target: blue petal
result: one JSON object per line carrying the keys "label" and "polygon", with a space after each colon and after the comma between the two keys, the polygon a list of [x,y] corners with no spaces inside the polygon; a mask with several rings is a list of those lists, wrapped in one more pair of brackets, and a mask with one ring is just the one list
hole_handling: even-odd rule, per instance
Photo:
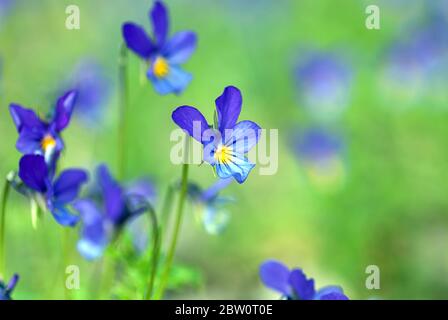
{"label": "blue petal", "polygon": [[203,202],[207,202],[212,200],[216,198],[221,190],[222,190],[228,186],[228,185],[234,180],[229,178],[227,179],[220,179],[211,186],[201,193],[200,197]]}
{"label": "blue petal", "polygon": [[151,40],[148,36],[143,28],[137,24],[128,22],[122,26],[122,33],[126,44],[128,48],[138,55],[144,59],[148,59],[151,55],[155,49],[153,44]]}
{"label": "blue petal", "polygon": [[[341,287],[337,286],[327,286],[318,290],[316,294],[315,295],[314,300],[340,300],[338,299],[327,299],[330,297],[342,297],[342,296],[346,297],[343,293],[343,291]],[[322,298],[326,297],[326,299]]]}
{"label": "blue petal", "polygon": [[186,72],[176,65],[169,65],[169,70],[168,74],[164,77],[156,77],[153,73],[153,69],[152,67],[148,70],[147,75],[148,79],[152,82],[156,91],[161,95],[171,94],[172,93],[177,94],[181,94],[187,86],[188,86],[192,79],[192,75],[190,73]]}
{"label": "blue petal", "polygon": [[181,106],[174,110],[172,114],[172,119],[180,128],[184,130],[192,137],[198,141],[202,143],[203,139],[203,133],[210,128],[205,118],[200,111],[193,107],[189,106]]}
{"label": "blue petal", "polygon": [[224,89],[224,90],[221,96],[218,97],[215,101],[218,117],[218,124],[220,132],[223,133],[225,129],[232,129],[235,125],[237,121],[241,111],[242,103],[242,96],[240,91],[237,87],[229,86]]}
{"label": "blue petal", "polygon": [[12,278],[10,280],[6,288],[6,290],[10,295],[16,286],[19,279],[19,275],[18,274],[14,274]]}
{"label": "blue petal", "polygon": [[42,151],[42,147],[41,143],[46,131],[39,129],[30,129],[24,126],[24,129],[20,132],[19,137],[16,143],[16,147],[18,151],[24,154],[28,154],[41,153]]}
{"label": "blue petal", "polygon": [[341,293],[334,292],[321,296],[322,297],[318,300],[349,300],[349,298],[343,294]]}
{"label": "blue petal", "polygon": [[[261,128],[255,123],[251,121],[241,121],[234,126],[233,129],[227,129],[225,133],[225,145],[231,146],[235,153],[246,154],[252,147],[256,145],[258,141],[261,134]],[[227,134],[228,131],[231,134]]]}
{"label": "blue petal", "polygon": [[99,183],[101,187],[107,215],[114,223],[119,223],[123,218],[124,211],[125,207],[125,203],[123,191],[122,187],[114,180],[110,173],[108,169],[105,165],[100,165],[97,170],[97,175]]}
{"label": "blue petal", "polygon": [[163,46],[167,37],[169,28],[169,21],[168,12],[164,4],[160,1],[156,1],[150,13],[150,18],[152,23],[154,34],[157,44],[159,48]]}
{"label": "blue petal", "polygon": [[274,260],[270,260],[263,263],[260,267],[260,277],[265,286],[274,290],[284,295],[289,296],[291,295],[291,289],[288,281],[290,272],[286,266],[279,262]]}
{"label": "blue petal", "polygon": [[43,157],[39,155],[25,155],[20,159],[19,166],[19,176],[24,183],[30,188],[41,193],[45,193],[48,189],[49,182],[47,166]]}
{"label": "blue petal", "polygon": [[36,129],[45,130],[46,124],[42,122],[33,110],[24,108],[22,106],[15,104],[11,104],[9,108],[11,116],[18,132],[20,133],[24,128],[32,129]]}
{"label": "blue petal", "polygon": [[197,37],[195,33],[191,31],[183,31],[175,33],[167,43],[163,48],[162,53],[167,59],[171,64],[181,64],[186,62],[190,57],[196,49],[197,41]]}
{"label": "blue petal", "polygon": [[55,125],[55,130],[58,132],[64,129],[68,126],[72,114],[76,99],[77,95],[75,91],[69,91],[58,99],[56,107],[55,115],[53,121]]}
{"label": "blue petal", "polygon": [[51,212],[56,221],[61,225],[66,226],[74,227],[77,223],[79,221],[79,217],[75,215],[72,214],[64,204],[62,204],[55,202],[51,208]]}
{"label": "blue petal", "polygon": [[83,170],[79,169],[69,169],[62,172],[54,184],[53,189],[53,195],[56,201],[60,203],[68,203],[75,200],[83,183],[87,182],[88,177],[87,173]]}
{"label": "blue petal", "polygon": [[289,278],[289,282],[292,287],[297,298],[301,300],[312,300],[315,294],[314,281],[313,279],[307,279],[305,275],[301,269],[294,269],[291,273]]}
{"label": "blue petal", "polygon": [[220,163],[216,162],[215,167],[216,165],[216,170],[217,174],[220,178],[225,179],[230,177],[234,177],[238,183],[242,183],[246,180],[249,173],[255,165],[250,162],[244,155],[233,153],[230,157],[229,161],[225,163]]}

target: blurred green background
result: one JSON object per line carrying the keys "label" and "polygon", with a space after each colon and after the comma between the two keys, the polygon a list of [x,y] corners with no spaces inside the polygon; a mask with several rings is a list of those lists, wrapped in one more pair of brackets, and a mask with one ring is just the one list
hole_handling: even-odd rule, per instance
{"label": "blurred green background", "polygon": [[[426,23],[432,12],[445,13],[432,7],[429,1],[362,1],[356,0],[224,1],[166,0],[170,11],[172,31],[188,29],[198,32],[199,48],[184,68],[193,74],[194,80],[182,95],[158,96],[147,79],[141,79],[139,59],[130,54],[131,104],[128,126],[126,177],[130,180],[143,176],[151,176],[161,198],[167,185],[179,178],[181,168],[170,163],[170,133],[175,127],[170,116],[175,107],[186,104],[195,106],[212,120],[215,99],[228,84],[242,89],[244,103],[241,118],[256,121],[262,128],[279,130],[279,166],[276,175],[263,176],[255,169],[243,185],[232,184],[222,193],[236,198],[230,208],[231,220],[222,235],[208,235],[196,220],[190,206],[186,212],[175,263],[187,267],[187,277],[192,283],[170,294],[170,298],[250,299],[277,298],[276,294],[263,287],[258,276],[258,265],[268,258],[280,259],[292,267],[300,267],[320,285],[340,284],[350,298],[413,299],[448,298],[448,252],[445,245],[448,240],[448,149],[445,144],[448,133],[448,95],[443,77],[437,85],[425,80],[416,88],[403,87],[404,96],[382,80],[389,47],[403,39],[402,32]],[[66,148],[61,165],[93,169],[98,163],[107,162],[116,173],[118,102],[118,56],[121,43],[121,23],[134,20],[151,30],[147,15],[152,1],[100,0],[40,0],[36,1],[13,1],[6,14],[0,14],[0,177],[16,169],[20,154],[14,149],[17,135],[8,111],[8,103],[15,102],[44,113],[54,104],[57,92],[79,61],[87,57],[98,61],[110,82],[111,95],[98,122],[87,126],[76,117],[64,134]],[[61,245],[62,229],[48,214],[37,230],[32,229],[27,199],[13,192],[7,210],[7,275],[18,272],[21,280],[14,294],[15,299],[63,298]],[[347,64],[352,76],[347,102],[337,119],[321,121],[310,115],[303,103],[294,76],[294,70],[303,53],[308,51],[337,52]],[[345,147],[337,173],[315,173],[294,151],[293,134],[317,125],[342,133]],[[73,244],[69,262],[81,266],[81,292],[74,293],[75,297],[91,298],[90,282],[97,282],[100,262],[85,262],[75,250],[77,230],[70,233]],[[377,3],[381,10],[381,30],[368,30],[365,26],[365,6]],[[81,30],[67,30],[65,8],[72,4],[78,5],[81,13]],[[192,167],[191,178],[205,188],[214,181],[212,171],[204,165]],[[381,271],[381,290],[366,290],[367,265],[377,265]],[[418,90],[418,100],[413,94]]]}

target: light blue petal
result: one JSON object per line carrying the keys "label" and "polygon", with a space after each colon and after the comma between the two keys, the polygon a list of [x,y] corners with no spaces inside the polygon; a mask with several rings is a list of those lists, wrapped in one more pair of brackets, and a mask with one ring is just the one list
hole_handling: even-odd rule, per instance
{"label": "light blue petal", "polygon": [[227,129],[225,132],[225,145],[231,146],[235,153],[245,154],[256,145],[258,141],[261,134],[261,129],[255,122],[245,120],[238,123],[231,129]]}
{"label": "light blue petal", "polygon": [[192,79],[192,75],[189,73],[183,70],[177,65],[170,65],[168,74],[164,77],[160,78],[156,77],[153,73],[152,67],[148,70],[147,75],[148,79],[153,83],[155,89],[159,94],[164,95],[172,93],[177,94],[181,94],[186,87],[188,86]]}
{"label": "light blue petal", "polygon": [[237,182],[241,184],[246,180],[249,173],[255,165],[250,162],[245,156],[240,154],[235,153],[230,157],[230,161],[223,163],[215,163],[216,171],[218,176],[223,179],[231,177],[234,177]]}
{"label": "light blue petal", "polygon": [[81,238],[78,242],[77,244],[77,248],[80,253],[85,259],[90,260],[94,260],[102,256],[103,252],[105,248],[105,245],[90,241],[89,240],[85,238]]}

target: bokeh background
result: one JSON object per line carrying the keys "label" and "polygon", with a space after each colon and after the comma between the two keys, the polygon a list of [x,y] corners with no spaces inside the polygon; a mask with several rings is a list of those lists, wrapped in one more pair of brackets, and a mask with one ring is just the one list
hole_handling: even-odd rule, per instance
{"label": "bokeh background", "polygon": [[[126,178],[130,180],[149,175],[155,184],[160,204],[166,186],[180,177],[180,168],[170,163],[170,133],[175,127],[171,120],[171,111],[177,106],[186,104],[198,107],[210,120],[213,115],[214,100],[228,84],[242,89],[244,102],[241,118],[256,121],[262,128],[279,130],[278,173],[264,177],[255,169],[243,185],[231,184],[222,194],[236,199],[225,209],[231,214],[227,225],[218,236],[207,233],[191,205],[187,208],[176,258],[178,285],[168,298],[252,299],[277,298],[276,294],[263,287],[258,276],[258,265],[268,258],[278,259],[293,267],[300,267],[320,285],[340,284],[349,297],[359,299],[443,299],[448,297],[448,215],[448,89],[448,1],[338,0],[224,1],[168,0],[173,31],[192,29],[200,37],[197,51],[185,67],[195,78],[182,96],[159,96],[141,73],[140,61],[132,54],[130,59],[131,105],[128,122]],[[16,169],[20,155],[14,148],[17,135],[8,111],[9,103],[16,102],[45,114],[52,106],[58,94],[75,82],[99,93],[76,111],[76,116],[64,134],[67,148],[62,159],[62,167],[77,166],[93,170],[98,163],[105,162],[116,172],[118,101],[118,63],[122,22],[137,21],[150,29],[147,13],[152,4],[150,0],[50,0],[28,1],[0,0],[0,177]],[[20,273],[21,279],[14,295],[15,299],[65,298],[62,283],[62,239],[67,234],[48,214],[35,231],[31,225],[28,200],[13,192],[7,210],[7,271]],[[94,295],[101,274],[101,261],[87,263],[76,251],[77,229],[71,231],[70,263],[81,266],[81,289],[73,293],[74,298],[108,298]],[[122,284],[112,284],[117,298],[139,298],[132,281],[139,282],[140,273],[131,268],[123,271]],[[367,30],[365,7],[370,4],[379,5],[381,12],[381,30]],[[214,182],[212,171],[204,165],[192,168],[190,178],[205,188]],[[81,13],[81,30],[67,30],[65,8],[72,4],[78,5]],[[366,290],[367,265],[377,265],[381,272],[381,290]]]}

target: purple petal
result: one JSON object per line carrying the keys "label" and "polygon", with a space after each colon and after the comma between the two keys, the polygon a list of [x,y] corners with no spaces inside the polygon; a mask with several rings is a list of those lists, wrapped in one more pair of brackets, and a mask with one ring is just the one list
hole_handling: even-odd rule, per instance
{"label": "purple petal", "polygon": [[242,103],[242,98],[240,90],[233,86],[227,86],[224,90],[221,96],[220,96],[215,100],[218,116],[218,124],[220,132],[223,133],[225,129],[232,129],[235,125],[237,121],[241,111]]}
{"label": "purple petal", "polygon": [[343,294],[342,293],[334,292],[321,296],[322,297],[318,300],[349,300],[349,298]]}
{"label": "purple petal", "polygon": [[190,57],[196,48],[197,42],[197,37],[195,33],[191,31],[183,31],[175,33],[172,37],[163,48],[163,55],[168,59],[171,64],[178,64],[185,63]]}
{"label": "purple petal", "polygon": [[148,201],[150,201],[150,202],[154,200],[156,194],[154,184],[148,179],[143,178],[133,182],[126,190],[126,194],[128,195],[133,194],[142,197]]}
{"label": "purple petal", "polygon": [[305,275],[301,269],[294,269],[291,273],[289,278],[289,282],[292,287],[297,298],[301,300],[312,300],[315,294],[314,281],[313,279],[307,279]]}
{"label": "purple petal", "polygon": [[288,280],[289,278],[290,272],[286,266],[279,262],[272,260],[263,263],[260,267],[260,277],[265,286],[274,290],[284,295],[289,296],[291,292]]}
{"label": "purple petal", "polygon": [[106,212],[107,216],[115,223],[120,223],[121,219],[122,220],[125,207],[125,203],[123,191],[121,187],[113,178],[110,173],[108,169],[105,165],[100,165],[97,170],[97,174],[98,180],[102,190]]}
{"label": "purple petal", "polygon": [[55,130],[58,132],[62,130],[68,126],[76,99],[77,95],[75,91],[69,91],[59,98],[57,102],[55,115],[53,121],[55,125]]}
{"label": "purple petal", "polygon": [[122,25],[122,31],[123,37],[128,48],[138,55],[144,59],[148,59],[151,55],[154,49],[154,46],[151,40],[142,27],[134,23],[129,22]]}
{"label": "purple petal", "polygon": [[160,95],[164,95],[173,93],[178,95],[182,93],[192,80],[192,75],[189,73],[183,70],[178,66],[174,65],[169,65],[169,70],[167,75],[163,77],[156,77],[153,72],[153,66],[148,70],[147,75],[148,79],[153,83],[155,89]]}
{"label": "purple petal", "polygon": [[25,155],[20,159],[19,166],[19,176],[24,183],[30,188],[36,191],[43,193],[47,191],[49,182],[47,165],[46,165],[44,157],[39,155]]}
{"label": "purple petal", "polygon": [[57,203],[51,208],[51,212],[53,216],[58,223],[63,226],[67,226],[74,227],[77,223],[79,221],[79,217],[75,215],[74,215],[62,204]]}
{"label": "purple petal", "polygon": [[233,182],[233,179],[228,178],[226,179],[220,179],[211,186],[201,193],[200,198],[203,202],[207,202],[212,200],[216,198],[220,191],[227,187],[229,184]]}
{"label": "purple petal", "polygon": [[192,137],[198,141],[202,143],[203,141],[203,133],[209,129],[209,126],[207,122],[202,113],[195,108],[190,106],[182,106],[174,110],[172,114],[172,118],[175,123],[181,128],[186,131]]}
{"label": "purple petal", "polygon": [[17,284],[17,283],[19,279],[19,275],[18,274],[14,274],[12,278],[10,280],[6,288],[6,291],[9,293],[7,294],[11,294]]}
{"label": "purple petal", "polygon": [[67,203],[71,202],[76,199],[79,193],[82,184],[88,181],[88,177],[87,173],[83,170],[79,169],[69,169],[62,172],[54,184],[53,189],[53,195],[56,201],[60,203]]}
{"label": "purple petal", "polygon": [[24,127],[24,129],[20,132],[19,137],[16,143],[16,147],[18,151],[24,154],[33,154],[37,152],[42,152],[42,147],[41,143],[43,138],[45,134],[45,130],[36,129],[34,130],[27,128],[29,127]]}
{"label": "purple petal", "polygon": [[46,126],[39,118],[33,110],[24,108],[22,106],[15,104],[11,104],[9,108],[11,116],[18,132],[20,133],[24,128],[33,129],[39,129],[44,130]]}
{"label": "purple petal", "polygon": [[150,17],[152,22],[154,34],[158,47],[163,47],[167,36],[168,35],[169,23],[168,11],[163,3],[159,1],[156,1],[150,13]]}
{"label": "purple petal", "polygon": [[238,123],[231,129],[225,129],[225,144],[228,146],[232,146],[233,151],[237,153],[244,154],[254,147],[257,143],[261,134],[261,128],[255,123],[251,121],[246,120]]}
{"label": "purple petal", "polygon": [[[338,286],[327,286],[318,290],[315,295],[314,300],[344,300],[348,299],[344,294],[342,288]],[[347,299],[334,299],[330,297],[342,298],[340,297],[344,297]],[[325,299],[323,298],[326,297]]]}

